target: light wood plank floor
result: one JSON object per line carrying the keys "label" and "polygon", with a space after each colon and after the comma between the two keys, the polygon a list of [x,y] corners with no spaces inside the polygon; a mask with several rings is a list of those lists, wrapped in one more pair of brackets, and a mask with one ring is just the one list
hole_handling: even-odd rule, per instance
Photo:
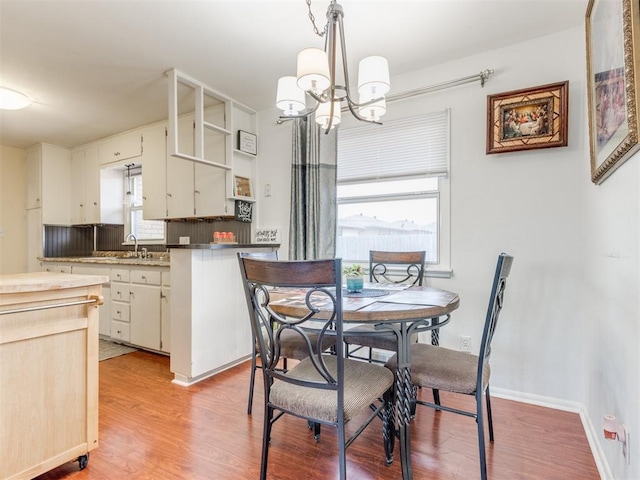
{"label": "light wood plank floor", "polygon": [[[88,468],[79,472],[77,462],[66,464],[42,476],[38,480],[66,479],[73,480],[149,479],[158,480],[192,479],[221,480],[253,480],[259,477],[262,424],[262,385],[258,377],[253,415],[246,414],[249,367],[246,363],[190,387],[172,385],[168,357],[140,351],[100,362],[100,394],[99,447],[91,453]],[[487,448],[489,478],[494,480],[529,479],[559,480],[574,479],[600,479],[578,415],[496,398],[492,402],[496,441]],[[418,410],[412,430],[412,457],[415,480],[479,479],[478,455],[475,422],[469,418],[423,407]],[[270,480],[338,479],[334,428],[323,427],[321,441],[316,443],[303,420],[285,416],[275,424],[270,453]],[[380,424],[377,420],[347,451],[348,475],[351,480],[401,479],[399,454],[392,466],[385,466]],[[443,401],[460,406],[472,405],[472,398],[441,394]],[[423,390],[420,395],[430,396],[431,392]]]}

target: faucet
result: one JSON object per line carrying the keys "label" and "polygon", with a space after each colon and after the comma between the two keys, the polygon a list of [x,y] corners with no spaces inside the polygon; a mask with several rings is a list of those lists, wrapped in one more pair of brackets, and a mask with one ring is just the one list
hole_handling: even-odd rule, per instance
{"label": "faucet", "polygon": [[137,257],[138,257],[138,244],[136,236],[134,234],[130,233],[131,234],[128,234],[125,240],[127,242],[129,242],[132,238],[134,242],[134,256]]}

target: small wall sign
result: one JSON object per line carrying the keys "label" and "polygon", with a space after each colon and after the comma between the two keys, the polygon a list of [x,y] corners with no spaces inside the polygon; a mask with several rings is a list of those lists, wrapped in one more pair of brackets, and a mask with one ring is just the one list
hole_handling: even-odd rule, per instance
{"label": "small wall sign", "polygon": [[238,150],[253,155],[257,155],[257,135],[242,130],[238,130]]}
{"label": "small wall sign", "polygon": [[258,228],[256,231],[255,243],[270,243],[268,244],[280,243],[280,236],[278,228],[268,228]]}
{"label": "small wall sign", "polygon": [[252,223],[252,217],[253,203],[247,202],[240,200],[235,200],[235,220],[246,223]]}

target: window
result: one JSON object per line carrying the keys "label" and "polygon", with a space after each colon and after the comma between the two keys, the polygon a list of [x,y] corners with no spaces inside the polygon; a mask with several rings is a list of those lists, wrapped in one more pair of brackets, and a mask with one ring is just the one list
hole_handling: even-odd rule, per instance
{"label": "window", "polygon": [[124,186],[125,196],[128,200],[124,205],[127,221],[125,227],[125,237],[131,233],[135,236],[138,242],[153,243],[163,243],[165,238],[165,225],[164,221],[150,220],[143,219],[143,184],[141,167],[130,169],[130,180],[125,169],[124,174]]}
{"label": "window", "polygon": [[449,110],[388,122],[380,126],[365,126],[340,131],[338,137],[337,235],[336,256],[347,262],[368,262],[369,250],[426,250],[429,272],[449,271]]}

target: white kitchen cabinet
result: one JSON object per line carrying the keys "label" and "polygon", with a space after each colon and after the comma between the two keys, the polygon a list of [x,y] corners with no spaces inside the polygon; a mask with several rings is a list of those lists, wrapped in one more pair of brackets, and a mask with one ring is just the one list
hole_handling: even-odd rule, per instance
{"label": "white kitchen cabinet", "polygon": [[26,242],[27,252],[27,272],[35,272],[40,271],[40,262],[39,257],[43,256],[43,227],[41,214],[42,208],[34,208],[26,210],[27,232],[27,238]]}
{"label": "white kitchen cabinet", "polygon": [[27,209],[41,208],[42,223],[54,225],[70,225],[71,154],[69,149],[53,145],[41,143],[27,149],[26,155],[27,169]]}
{"label": "white kitchen cabinet", "polygon": [[160,350],[161,332],[161,290],[160,286],[154,286],[131,284],[131,310],[130,333],[130,342],[135,345],[155,350]]}
{"label": "white kitchen cabinet", "polygon": [[142,156],[143,150],[143,138],[142,133],[136,130],[112,137],[101,142],[99,146],[99,164],[107,164],[132,159]]}
{"label": "white kitchen cabinet", "polygon": [[113,339],[126,342],[130,342],[130,295],[130,278],[128,269],[118,268],[111,268],[111,309],[110,334]]}
{"label": "white kitchen cabinet", "polygon": [[162,272],[161,291],[161,347],[161,351],[168,353],[171,351],[171,298],[170,275],[169,271]]}
{"label": "white kitchen cabinet", "polygon": [[143,217],[146,219],[164,219],[167,215],[167,198],[166,194],[167,184],[166,147],[166,124],[158,124],[145,129],[144,136],[145,144],[142,160],[143,196]]}
{"label": "white kitchen cabinet", "polygon": [[75,149],[72,153],[71,160],[71,224],[93,224],[101,222],[100,198],[100,172],[98,156],[98,148],[95,144],[84,148]]}

